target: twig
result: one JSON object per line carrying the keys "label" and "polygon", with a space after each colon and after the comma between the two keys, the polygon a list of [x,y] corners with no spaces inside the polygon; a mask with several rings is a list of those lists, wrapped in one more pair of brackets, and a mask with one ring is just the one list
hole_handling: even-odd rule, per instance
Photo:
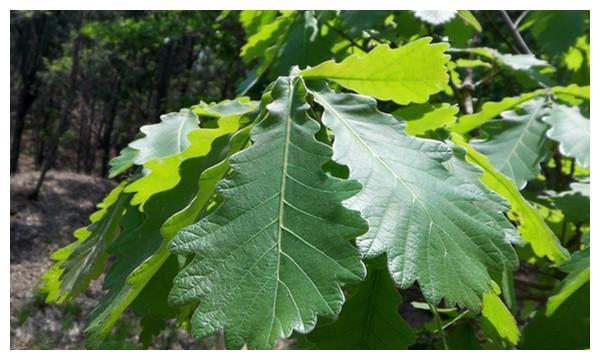
{"label": "twig", "polygon": [[508,40],[500,30],[492,19],[489,18],[486,11],[481,12],[492,27],[492,28],[497,35],[503,40],[505,44],[515,52],[519,52],[517,48]]}
{"label": "twig", "polygon": [[515,28],[519,28],[518,27],[521,22],[526,16],[530,11],[531,10],[526,10],[522,12],[516,20],[514,24]]}
{"label": "twig", "polygon": [[369,49],[359,44],[345,33],[329,24],[326,20],[323,24],[329,28],[334,31],[341,37],[345,39],[351,43],[353,45],[359,48],[365,52],[369,52]]}
{"label": "twig", "polygon": [[523,54],[532,54],[531,50],[530,50],[520,34],[517,29],[515,25],[510,18],[508,14],[505,10],[499,10],[501,17],[507,26],[512,37],[516,41],[519,52]]}
{"label": "twig", "polygon": [[441,318],[436,308],[432,303],[428,302],[428,304],[434,317],[436,324],[438,328],[438,332],[440,336],[445,350],[449,350],[449,347],[446,338]]}

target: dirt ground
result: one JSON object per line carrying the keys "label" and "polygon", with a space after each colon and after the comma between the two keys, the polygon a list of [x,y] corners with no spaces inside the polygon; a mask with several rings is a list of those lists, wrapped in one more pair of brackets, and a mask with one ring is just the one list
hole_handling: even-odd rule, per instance
{"label": "dirt ground", "polygon": [[[28,172],[17,174],[11,177],[10,187],[11,199],[10,222],[11,332],[11,349],[84,349],[84,339],[83,330],[86,324],[86,318],[103,294],[100,279],[94,282],[88,291],[82,294],[73,303],[60,305],[47,305],[36,293],[39,278],[51,265],[50,254],[73,240],[72,234],[75,229],[87,225],[89,215],[94,211],[95,205],[116,184],[105,179],[68,172],[50,171],[48,175],[38,200],[34,201],[27,198],[38,176],[38,172]],[[102,347],[108,348],[140,348],[135,334],[139,331],[138,321],[130,314],[125,314],[123,320],[117,324],[115,332]],[[198,344],[185,332],[170,326],[156,341],[154,348],[188,349],[193,348],[213,348],[215,339],[208,339],[206,343]]]}

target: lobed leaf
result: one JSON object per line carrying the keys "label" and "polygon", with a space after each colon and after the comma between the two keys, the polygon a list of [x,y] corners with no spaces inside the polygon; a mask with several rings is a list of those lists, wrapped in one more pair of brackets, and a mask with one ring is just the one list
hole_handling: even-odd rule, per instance
{"label": "lobed leaf", "polygon": [[92,224],[74,231],[76,241],[54,252],[50,257],[56,262],[41,278],[42,284],[39,291],[46,295],[46,302],[61,303],[72,299],[87,288],[92,280],[98,278],[103,271],[108,256],[107,247],[119,236],[120,230],[119,224],[125,208],[131,196],[122,192],[128,181],[124,181],[114,188],[98,206],[99,210],[92,214],[89,219]]}
{"label": "lobed leaf", "polygon": [[387,270],[382,266],[369,266],[367,278],[357,286],[352,296],[345,303],[338,317],[334,320],[318,326],[306,337],[311,344],[311,348],[329,350],[394,350],[405,349],[415,341],[415,334],[408,324],[400,317],[397,309],[401,299]]}
{"label": "lobed leaf", "polygon": [[555,104],[549,111],[547,116],[543,117],[542,120],[550,125],[550,130],[546,133],[549,138],[560,143],[559,149],[562,154],[574,158],[581,167],[590,168],[590,120],[584,117],[581,113],[578,107],[571,107],[559,104]]}
{"label": "lobed leaf", "polygon": [[347,206],[360,212],[369,224],[369,231],[356,240],[362,255],[368,258],[387,253],[388,266],[394,280],[401,288],[408,288],[417,280],[425,297],[429,302],[437,304],[444,297],[447,303],[479,309],[482,295],[490,289],[491,281],[488,270],[498,271],[517,268],[516,254],[510,243],[514,240],[514,230],[503,214],[506,209],[504,204],[480,189],[478,185],[450,173],[442,164],[451,158],[453,151],[442,142],[405,135],[404,123],[378,111],[374,99],[352,94],[339,94],[324,90],[310,88],[315,101],[324,108],[323,123],[334,132],[334,160],[350,168],[350,177],[362,183],[363,189],[359,194],[346,202]]}
{"label": "lobed leaf", "polygon": [[524,242],[531,246],[537,257],[545,257],[558,264],[569,257],[568,253],[561,245],[556,236],[548,226],[538,211],[523,198],[514,182],[498,171],[494,167],[486,156],[478,152],[463,139],[459,134],[454,133],[450,136],[452,141],[466,150],[466,157],[468,161],[483,170],[481,180],[487,187],[501,196],[511,204],[512,212],[519,224],[518,228]]}
{"label": "lobed leaf", "polygon": [[250,131],[253,145],[231,157],[230,164],[234,171],[232,176],[220,182],[218,189],[224,201],[215,211],[195,224],[185,228],[172,241],[170,249],[177,254],[194,255],[193,259],[176,278],[171,296],[172,303],[176,305],[199,301],[191,320],[193,336],[202,337],[223,329],[227,348],[240,348],[245,343],[251,348],[271,348],[276,339],[289,336],[293,330],[303,333],[311,331],[316,323],[317,315],[334,316],[339,312],[344,299],[340,284],[360,281],[366,273],[358,254],[349,241],[367,229],[359,214],[342,207],[341,202],[357,192],[360,187],[356,182],[332,178],[321,171],[321,165],[331,158],[331,148],[315,139],[319,126],[307,113],[306,92],[302,80],[295,78],[278,78],[272,90],[273,102],[267,106],[268,114]]}
{"label": "lobed leaf", "polygon": [[474,149],[487,157],[495,168],[514,181],[519,189],[523,189],[529,180],[536,178],[540,172],[540,163],[547,157],[548,153],[546,146],[546,132],[549,128],[541,119],[546,113],[546,101],[542,98],[536,98],[521,105],[522,111],[507,111],[502,113],[500,119],[486,122],[481,129],[487,133],[487,138],[483,140],[473,140],[469,143]]}
{"label": "lobed leaf", "polygon": [[445,64],[450,58],[443,53],[449,46],[445,43],[430,44],[432,38],[422,38],[396,49],[392,49],[387,45],[380,45],[364,55],[353,55],[346,58],[339,64],[331,60],[314,67],[306,69],[300,72],[303,77],[308,79],[319,78],[333,81],[351,90],[383,100],[390,100],[403,105],[411,102],[422,103],[427,101],[429,96],[442,90],[448,84],[448,76]]}

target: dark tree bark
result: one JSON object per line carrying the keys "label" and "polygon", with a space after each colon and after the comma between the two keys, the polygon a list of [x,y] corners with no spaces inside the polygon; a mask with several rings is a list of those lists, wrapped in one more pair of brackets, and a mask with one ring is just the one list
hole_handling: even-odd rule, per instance
{"label": "dark tree bark", "polygon": [[111,139],[115,121],[118,103],[120,98],[119,93],[122,79],[118,78],[115,85],[116,90],[111,99],[106,115],[104,124],[104,128],[102,134],[101,142],[102,154],[102,176],[108,175],[108,163],[110,159]]}
{"label": "dark tree bark", "polygon": [[57,129],[56,134],[51,138],[51,142],[48,147],[47,155],[42,164],[37,182],[30,196],[33,199],[37,199],[47,172],[54,163],[60,143],[60,139],[68,129],[70,124],[70,117],[76,94],[77,79],[79,71],[79,57],[82,38],[81,36],[77,36],[74,41],[72,52],[72,65],[70,75],[69,85],[67,93],[66,102],[61,115]]}
{"label": "dark tree bark", "polygon": [[173,42],[170,41],[161,45],[158,77],[157,90],[154,109],[154,118],[157,122],[160,116],[165,112],[166,98],[167,100],[169,86],[171,58],[173,47]]}
{"label": "dark tree bark", "polygon": [[[21,87],[18,91],[17,103],[15,115],[15,120],[11,143],[10,173],[13,174],[18,171],[18,164],[21,151],[21,143],[22,137],[25,127],[26,116],[33,103],[36,98],[39,85],[37,78],[37,74],[43,65],[42,60],[48,48],[48,33],[47,24],[48,20],[46,15],[41,15],[33,18],[32,21],[25,24],[26,28],[20,28],[21,25],[16,26],[16,30],[21,35],[17,45],[22,59],[19,65],[19,71],[21,79]],[[28,37],[33,38],[33,41],[24,41]]]}

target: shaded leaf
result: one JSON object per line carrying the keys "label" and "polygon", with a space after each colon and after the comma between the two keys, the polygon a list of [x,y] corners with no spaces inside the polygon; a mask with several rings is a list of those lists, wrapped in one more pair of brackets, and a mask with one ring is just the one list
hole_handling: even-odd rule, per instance
{"label": "shaded leaf", "polygon": [[92,224],[74,231],[76,241],[54,252],[51,257],[56,263],[41,277],[42,283],[40,291],[46,295],[46,302],[52,302],[61,303],[66,300],[71,300],[89,286],[91,280],[98,278],[104,269],[108,254],[107,250],[109,246],[121,231],[119,224],[125,208],[131,196],[122,192],[128,182],[124,181],[112,190],[98,206],[99,210],[92,214],[89,219]]}
{"label": "shaded leaf", "polygon": [[401,297],[395,287],[393,282],[384,266],[369,266],[367,278],[359,285],[350,299],[346,301],[338,318],[322,325],[318,325],[307,337],[315,349],[338,349],[372,350],[385,349],[390,350],[405,349],[414,342],[415,336],[412,330],[399,315],[397,308],[401,301]]}
{"label": "shaded leaf", "polygon": [[453,123],[456,119],[456,115],[458,112],[458,106],[447,104],[437,104],[433,105],[427,104],[419,104],[405,107],[393,112],[393,115],[397,116],[406,121],[406,133],[410,135],[425,135],[427,131],[437,129]]}

